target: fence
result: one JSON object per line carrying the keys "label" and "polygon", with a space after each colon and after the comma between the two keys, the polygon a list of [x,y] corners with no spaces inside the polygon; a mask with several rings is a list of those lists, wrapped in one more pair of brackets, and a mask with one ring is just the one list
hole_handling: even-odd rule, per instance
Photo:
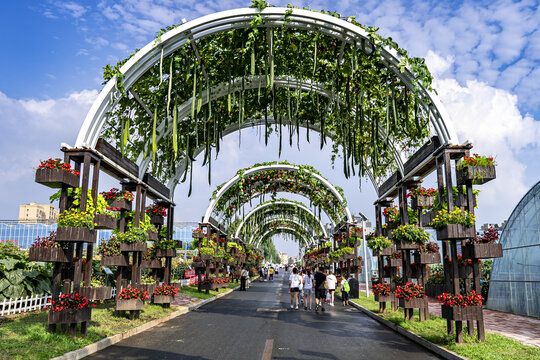
{"label": "fence", "polygon": [[33,295],[25,298],[5,299],[0,304],[0,316],[3,316],[18,313],[37,310],[38,309],[42,309],[46,306],[48,301],[52,297],[49,295]]}

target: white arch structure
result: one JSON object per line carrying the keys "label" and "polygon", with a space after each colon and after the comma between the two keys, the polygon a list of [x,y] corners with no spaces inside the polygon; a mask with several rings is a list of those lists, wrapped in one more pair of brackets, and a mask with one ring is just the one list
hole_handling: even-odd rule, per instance
{"label": "white arch structure", "polygon": [[[254,244],[258,246],[266,234],[274,230],[281,228],[282,226],[287,227],[292,231],[297,232],[299,231],[292,226],[292,225],[296,226],[301,229],[307,234],[311,233],[307,228],[300,223],[295,220],[297,219],[285,218],[273,218],[260,224],[261,227],[270,225],[276,222],[281,222],[282,224],[275,228],[269,230],[262,235],[259,239],[255,239],[256,234],[251,234],[245,243],[250,243]],[[310,236],[307,240],[306,245],[310,245],[315,244],[315,240]]]}
{"label": "white arch structure", "polygon": [[[244,8],[224,11],[208,15],[183,24],[163,34],[160,38],[149,43],[128,60],[119,70],[123,74],[122,85],[128,91],[142,75],[158,62],[162,56],[166,57],[191,41],[196,41],[205,37],[235,29],[249,28],[254,15],[260,15],[263,19],[265,27],[286,27],[320,32],[354,46],[365,52],[369,49],[371,53],[374,49],[365,30],[345,20],[315,11],[274,7],[268,7],[262,10],[251,8]],[[449,116],[437,96],[420,84],[415,85],[414,76],[410,69],[399,67],[401,57],[395,49],[378,46],[382,63],[399,78],[409,90],[419,92],[420,104],[428,114],[430,123],[442,145],[458,144],[458,139]],[[115,106],[123,94],[118,88],[117,80],[115,77],[107,82],[87,114],[76,139],[75,147],[95,149],[98,140],[107,119],[107,112]],[[399,169],[403,174],[403,168],[399,166],[405,156],[394,148],[393,155]],[[147,170],[149,164],[140,162],[142,174]],[[169,182],[169,187],[173,195],[176,182]],[[162,120],[160,126],[164,128],[166,122],[172,119]],[[372,177],[373,184],[377,190],[378,186]],[[191,99],[186,102],[191,104]]]}
{"label": "white arch structure", "polygon": [[[225,193],[230,188],[244,177],[253,174],[260,172],[272,170],[300,171],[301,169],[297,166],[285,164],[273,164],[271,165],[265,165],[249,169],[242,174],[242,176],[236,175],[223,185],[209,205],[206,211],[202,222],[205,223],[209,222],[211,215],[215,208],[218,202]],[[313,177],[327,188],[338,200],[340,204],[346,204],[342,196],[330,182],[321,176],[315,173],[310,173]],[[347,205],[344,205],[343,207],[348,222],[352,222],[353,218]]]}
{"label": "white arch structure", "polygon": [[262,235],[257,243],[259,244],[272,232],[276,231],[281,230],[281,232],[289,233],[300,238],[305,242],[306,246],[309,245],[307,244],[312,245],[313,243],[310,238],[309,240],[299,234],[298,233],[295,229],[285,226],[282,226],[269,230]]}
{"label": "white arch structure", "polygon": [[325,237],[327,237],[327,233],[325,228],[320,219],[308,208],[301,204],[298,204],[294,202],[290,201],[281,200],[281,201],[270,202],[264,203],[258,206],[253,209],[248,213],[240,224],[237,229],[234,237],[238,238],[243,227],[246,222],[252,216],[262,211],[270,206],[277,205],[287,205],[291,207],[296,207],[304,211],[310,216],[316,219]]}

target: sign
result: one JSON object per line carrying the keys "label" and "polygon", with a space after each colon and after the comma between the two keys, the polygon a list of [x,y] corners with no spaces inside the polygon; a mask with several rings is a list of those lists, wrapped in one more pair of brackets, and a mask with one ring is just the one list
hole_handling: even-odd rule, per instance
{"label": "sign", "polygon": [[191,269],[187,269],[186,268],[184,277],[187,278],[195,277],[195,270]]}

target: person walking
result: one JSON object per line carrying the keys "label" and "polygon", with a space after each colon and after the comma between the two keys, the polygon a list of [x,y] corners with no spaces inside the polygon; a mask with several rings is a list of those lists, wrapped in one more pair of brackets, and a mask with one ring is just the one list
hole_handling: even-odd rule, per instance
{"label": "person walking", "polygon": [[248,269],[244,267],[241,272],[241,280],[240,291],[246,291],[246,287],[247,279],[249,274],[247,270]]}
{"label": "person walking", "polygon": [[330,293],[331,297],[330,306],[334,306],[334,295],[337,283],[337,279],[334,274],[333,276],[333,271],[331,270],[330,269],[329,274],[326,279],[327,280],[327,284],[328,292]]}
{"label": "person walking", "polygon": [[311,311],[312,305],[313,282],[313,276],[311,272],[312,271],[308,269],[306,275],[305,275],[303,280],[304,302],[304,309],[307,310]]}
{"label": "person walking", "polygon": [[327,276],[323,273],[323,269],[321,266],[318,271],[315,273],[314,278],[315,285],[314,290],[315,288],[315,302],[316,306],[315,309],[317,313],[320,305],[323,312],[325,311],[325,303],[327,283]]}
{"label": "person walking", "polygon": [[296,304],[296,309],[298,309],[298,298],[299,288],[301,281],[301,279],[296,268],[293,268],[292,273],[289,278],[289,291],[291,295],[291,304],[290,306],[292,310],[294,308],[294,304]]}
{"label": "person walking", "polygon": [[348,305],[350,286],[348,280],[350,279],[350,275],[345,274],[340,284],[340,288],[342,299],[343,306],[347,306]]}
{"label": "person walking", "polygon": [[300,304],[304,305],[304,298],[303,285],[304,275],[300,270],[298,274],[300,278],[299,291],[299,296],[298,294]]}
{"label": "person walking", "polygon": [[269,270],[269,277],[270,281],[273,281],[274,277],[274,269],[272,266]]}

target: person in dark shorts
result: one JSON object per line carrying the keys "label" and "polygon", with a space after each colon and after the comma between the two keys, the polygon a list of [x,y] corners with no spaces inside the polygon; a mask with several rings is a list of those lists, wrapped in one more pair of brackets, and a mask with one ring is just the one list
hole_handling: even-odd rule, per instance
{"label": "person in dark shorts", "polygon": [[326,311],[324,306],[326,297],[326,289],[327,287],[326,276],[323,272],[323,268],[319,268],[319,271],[316,272],[314,276],[315,285],[314,290],[315,288],[315,301],[316,305],[315,309],[318,313],[319,306],[320,304],[322,312]]}
{"label": "person in dark shorts", "polygon": [[292,310],[294,307],[294,302],[296,305],[295,309],[298,309],[298,298],[300,283],[302,282],[302,278],[298,275],[298,270],[294,267],[291,276],[290,274],[289,281],[289,291],[291,295],[291,304],[290,306]]}

